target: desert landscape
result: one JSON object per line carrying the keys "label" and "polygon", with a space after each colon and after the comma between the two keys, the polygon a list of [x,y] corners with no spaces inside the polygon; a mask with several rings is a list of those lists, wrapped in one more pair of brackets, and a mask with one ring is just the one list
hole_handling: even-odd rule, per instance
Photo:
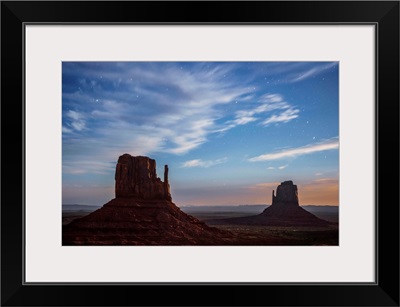
{"label": "desert landscape", "polygon": [[[196,207],[182,207],[182,211],[191,215],[208,225],[216,227],[222,230],[226,230],[236,234],[238,238],[241,238],[241,242],[236,242],[241,245],[338,245],[338,207],[329,206],[322,208],[317,208],[320,206],[308,206],[307,210],[313,213],[318,217],[334,223],[331,227],[325,229],[309,227],[292,227],[288,226],[284,227],[268,226],[253,226],[249,225],[245,226],[235,225],[213,225],[212,220],[236,217],[243,217],[255,214],[261,212],[266,206],[262,205],[256,210],[253,208],[241,208],[241,206],[232,206],[227,208],[219,206]],[[71,209],[67,204],[63,210],[63,226],[76,219],[87,215],[98,207],[92,206],[79,206],[83,208]]]}
{"label": "desert landscape", "polygon": [[63,245],[338,245],[338,209],[334,207],[309,206],[305,208],[299,206],[297,186],[291,181],[284,181],[277,188],[276,197],[273,191],[271,205],[225,206],[179,207],[173,203],[168,180],[168,166],[164,168],[164,181],[157,177],[155,160],[141,156],[133,157],[127,153],[119,157],[115,174],[115,198],[101,207],[76,205],[63,205]]}
{"label": "desert landscape", "polygon": [[87,245],[196,245],[225,246],[229,245],[308,246],[339,245],[339,61],[62,61],[62,226],[62,246]]}

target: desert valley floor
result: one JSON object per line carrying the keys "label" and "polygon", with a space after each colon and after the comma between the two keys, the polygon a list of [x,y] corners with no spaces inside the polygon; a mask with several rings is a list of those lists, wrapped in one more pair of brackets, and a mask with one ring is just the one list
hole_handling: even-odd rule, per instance
{"label": "desert valley floor", "polygon": [[[210,226],[229,231],[241,238],[242,245],[338,245],[338,220],[339,216],[338,207],[332,206],[303,206],[306,210],[312,213],[319,218],[332,222],[331,226],[325,228],[315,227],[290,227],[268,226],[230,225],[214,225],[213,221],[216,220],[256,215],[261,213],[268,205],[243,205],[241,206],[185,206],[181,207],[182,211],[195,217]],[[70,205],[63,205],[62,220],[63,226],[78,218],[85,216],[99,208],[98,206]]]}

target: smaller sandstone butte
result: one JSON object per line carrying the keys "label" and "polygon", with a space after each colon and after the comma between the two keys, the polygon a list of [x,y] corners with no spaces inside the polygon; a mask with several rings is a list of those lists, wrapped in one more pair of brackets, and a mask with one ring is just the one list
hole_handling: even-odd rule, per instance
{"label": "smaller sandstone butte", "polygon": [[272,204],[259,215],[245,217],[233,218],[209,221],[209,224],[230,224],[253,225],[278,226],[299,226],[322,227],[330,225],[330,223],[317,217],[299,206],[298,193],[297,185],[294,185],[292,181],[283,181],[277,188],[276,197],[274,191],[272,194]]}
{"label": "smaller sandstone butte", "polygon": [[62,245],[226,245],[234,242],[234,238],[230,232],[207,226],[206,224],[182,211],[172,202],[168,177],[168,166],[164,166],[164,182],[157,177],[155,160],[142,156],[132,156],[127,153],[119,157],[116,167],[115,178],[115,198],[110,201],[97,210],[88,215],[73,221],[67,225],[63,226]]}
{"label": "smaller sandstone butte", "polygon": [[294,185],[292,181],[283,181],[277,188],[277,193],[276,197],[273,189],[272,200],[272,205],[276,205],[279,203],[284,206],[299,206],[298,197],[298,192],[297,185]]}

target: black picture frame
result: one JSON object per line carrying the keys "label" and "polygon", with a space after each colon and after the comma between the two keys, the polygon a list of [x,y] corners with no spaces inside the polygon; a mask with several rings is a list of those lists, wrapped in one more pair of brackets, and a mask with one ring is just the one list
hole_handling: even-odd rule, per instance
{"label": "black picture frame", "polygon": [[[226,1],[199,2],[111,1],[68,1],[2,1],[1,7],[1,195],[1,306],[183,306],[395,306],[399,306],[399,1],[258,1],[254,2]],[[25,284],[23,274],[24,259],[23,234],[24,217],[23,213],[24,193],[24,145],[25,137],[23,112],[24,108],[24,26],[28,23],[132,23],[201,24],[205,23],[244,24],[248,23],[311,24],[372,24],[376,26],[376,184],[376,283],[362,284],[343,283],[333,284],[261,284],[209,284],[71,284],[67,285],[53,284]]]}

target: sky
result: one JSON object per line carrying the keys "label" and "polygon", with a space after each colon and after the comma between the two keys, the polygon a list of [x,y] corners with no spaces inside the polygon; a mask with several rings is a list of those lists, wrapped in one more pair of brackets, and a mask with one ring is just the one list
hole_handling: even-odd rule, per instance
{"label": "sky", "polygon": [[164,164],[169,165],[169,180],[173,202],[178,206],[199,205],[225,205],[270,204],[273,190],[283,181],[292,180],[298,187],[300,205],[339,205],[339,113],[338,62],[62,62],[62,204],[102,205],[114,198],[115,168],[119,156],[125,153],[146,156],[156,160],[158,177],[163,178]]}

